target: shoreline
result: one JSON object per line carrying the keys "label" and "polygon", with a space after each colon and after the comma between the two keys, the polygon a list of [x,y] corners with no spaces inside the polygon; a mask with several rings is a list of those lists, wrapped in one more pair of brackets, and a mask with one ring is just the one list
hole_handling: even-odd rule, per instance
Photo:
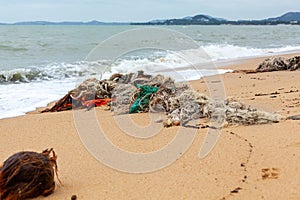
{"label": "shoreline", "polygon": [[[298,55],[300,55],[300,51],[298,52],[292,51],[288,51],[281,54],[276,53],[271,55],[263,55],[250,57],[234,58],[236,59],[221,60],[213,62],[195,65],[196,66],[189,66],[172,69],[173,70],[183,71],[186,70],[203,70],[209,72],[209,70],[228,70],[228,72],[220,72],[220,74],[229,73],[232,71],[237,70],[254,69],[258,66],[254,65],[258,62],[262,63],[261,62],[265,60],[266,58],[283,56],[286,57],[290,57]],[[44,108],[48,105],[44,105],[46,106],[38,107],[34,110],[29,110],[24,113],[20,115],[2,118],[0,120],[5,119],[18,117],[27,115],[28,114],[35,114],[40,108]],[[171,69],[164,69],[166,70],[157,71],[158,73],[161,72],[167,72]],[[192,81],[204,79],[201,77],[198,79],[194,79],[190,81]],[[207,77],[208,77],[213,75],[207,75]],[[48,102],[48,104],[54,102],[52,101],[53,102]],[[248,64],[244,64],[242,63],[250,63]],[[201,74],[203,73],[199,73],[197,74]],[[183,79],[185,79],[184,76]],[[245,67],[242,66],[247,66]]]}
{"label": "shoreline", "polygon": [[[164,75],[177,76],[172,72],[178,71],[180,75],[180,73],[186,71],[191,71],[188,73],[182,73],[181,76],[178,76],[179,81],[184,81],[188,79],[192,79],[190,81],[202,79],[203,74],[208,74],[205,76],[211,76],[210,74],[215,72],[215,70],[219,70],[218,73],[221,74],[231,72],[236,69],[242,69],[241,66],[238,65],[241,63],[250,62],[253,60],[260,60],[261,63],[265,58],[277,56],[285,56],[289,57],[291,56],[300,54],[300,50],[296,52],[294,51],[290,51],[282,52],[282,54],[275,53],[270,55],[264,55],[248,57],[244,57],[232,59],[222,60],[217,61],[208,63],[198,64],[193,65],[195,66],[190,66],[180,67],[172,69],[166,69],[159,71],[154,72],[155,74],[161,72],[166,74]],[[31,110],[27,109],[20,112],[20,108],[17,109],[16,114],[12,115],[8,115],[4,113],[4,117],[0,119],[4,119],[17,117],[26,115],[28,113],[34,113],[40,108],[48,107],[46,105],[40,105],[34,109],[32,107]],[[250,69],[248,68],[255,69],[253,68],[258,67],[254,65],[252,66],[247,65],[247,67],[242,68],[245,69]],[[53,100],[49,100],[46,104],[53,102]],[[65,94],[61,94],[60,98]],[[171,73],[168,72],[171,70]],[[42,100],[43,102],[46,100]],[[10,107],[10,111],[12,111],[11,109]]]}
{"label": "shoreline", "polygon": [[[259,66],[257,65],[258,66],[253,65],[253,66],[246,65],[246,67],[250,67],[251,68],[239,67],[238,64],[242,64],[246,62],[250,62],[253,61],[253,63],[261,62],[265,60],[266,58],[277,57],[291,57],[295,56],[300,55],[300,50],[296,51],[290,51],[279,53],[275,53],[268,55],[249,56],[245,57],[228,59],[224,60],[214,61],[208,63],[194,64],[189,66],[181,67],[176,68],[176,70],[191,70],[196,68],[199,69],[209,69],[216,70],[220,69],[227,70],[233,70],[240,69],[238,70],[249,69],[254,69]],[[165,69],[158,72],[165,72],[169,70],[170,69]]]}
{"label": "shoreline", "polygon": [[[13,153],[23,150],[33,150],[39,152],[46,148],[53,147],[58,155],[58,173],[63,185],[57,184],[56,191],[46,199],[53,200],[70,199],[72,195],[77,195],[78,199],[160,199],[220,199],[224,198],[249,199],[257,199],[263,197],[267,199],[296,199],[300,197],[300,168],[300,139],[299,134],[300,130],[299,121],[295,120],[285,120],[273,124],[227,127],[222,129],[222,133],[215,147],[205,159],[199,159],[198,154],[201,146],[207,134],[208,128],[193,130],[197,133],[190,147],[172,164],[158,171],[142,174],[134,174],[117,171],[103,164],[91,155],[82,143],[76,128],[72,110],[53,113],[31,114],[12,118],[0,119],[0,130],[5,130],[0,141],[0,158],[1,162]],[[235,98],[255,108],[287,116],[299,114],[300,98],[300,71],[278,71],[253,74],[235,73],[227,73],[210,77],[213,85],[213,78],[217,76],[222,80],[227,97]],[[173,139],[180,129],[189,134],[192,129],[181,127],[162,128],[162,124],[157,124],[159,133],[146,140],[133,137],[126,133],[126,128],[130,128],[126,120],[130,119],[141,127],[145,126],[149,129],[149,116],[145,114],[132,114],[128,118],[116,117],[99,107],[94,110],[97,118],[107,137],[114,144],[120,148],[130,152],[143,153],[154,151],[165,146]],[[229,67],[233,69],[250,69],[257,66],[265,58],[256,58],[222,67]],[[190,82],[193,88],[209,95],[209,89],[203,77],[202,79]],[[296,53],[283,56],[300,55]],[[259,97],[255,94],[265,94]],[[278,94],[272,95],[276,90]],[[122,122],[124,127],[119,127]],[[36,199],[44,199],[42,196]]]}

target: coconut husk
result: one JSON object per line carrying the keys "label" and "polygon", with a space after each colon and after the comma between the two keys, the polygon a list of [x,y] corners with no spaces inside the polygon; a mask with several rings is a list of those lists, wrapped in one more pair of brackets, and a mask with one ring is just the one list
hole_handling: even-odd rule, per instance
{"label": "coconut husk", "polygon": [[54,178],[56,173],[57,176],[57,165],[56,161],[57,157],[53,149],[47,149],[40,153],[29,151],[24,151],[16,153],[7,159],[3,164],[0,170],[0,200],[20,200],[37,197],[41,195],[45,196],[49,195],[54,191],[55,187],[55,183]]}

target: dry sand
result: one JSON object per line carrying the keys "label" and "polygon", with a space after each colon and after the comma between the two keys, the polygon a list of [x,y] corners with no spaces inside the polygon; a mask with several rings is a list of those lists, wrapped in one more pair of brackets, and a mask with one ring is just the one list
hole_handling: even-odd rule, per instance
{"label": "dry sand", "polygon": [[[106,199],[300,199],[300,121],[287,120],[275,124],[229,127],[223,129],[217,145],[205,159],[199,159],[198,154],[208,129],[197,129],[196,137],[188,150],[177,160],[172,164],[158,171],[142,174],[123,173],[106,166],[91,156],[83,145],[75,128],[73,115],[71,111],[56,113],[34,114],[13,118],[0,120],[1,137],[0,146],[0,160],[4,160],[17,151],[26,150],[40,151],[49,147],[53,147],[58,155],[59,176],[63,185],[58,184],[54,193],[46,198],[41,197],[37,199],[51,199],[55,200],[70,199],[72,195],[77,195],[77,200]],[[287,116],[300,114],[300,71],[292,72],[273,72],[254,74],[228,73],[221,76],[227,96],[238,99],[247,104],[257,108]],[[115,145],[132,152],[147,152],[154,151],[166,145],[177,133],[179,127],[163,128],[159,123],[160,133],[148,139],[140,139],[128,136],[117,126],[111,113],[100,108],[96,108],[96,114],[107,136]],[[255,69],[263,58],[259,58],[232,65],[225,68],[244,69]],[[208,94],[207,82],[204,79],[192,82],[192,87]],[[147,125],[149,118],[147,114],[136,114],[131,116],[132,120],[141,125]],[[191,128],[184,128],[188,135]],[[120,117],[119,120],[127,120]],[[261,96],[255,94],[266,94]]]}

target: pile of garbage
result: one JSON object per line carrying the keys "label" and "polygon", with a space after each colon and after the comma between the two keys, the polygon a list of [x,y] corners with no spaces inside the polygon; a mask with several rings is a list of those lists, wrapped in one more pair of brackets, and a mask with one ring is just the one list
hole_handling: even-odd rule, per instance
{"label": "pile of garbage", "polygon": [[124,74],[114,74],[108,79],[100,80],[94,79],[87,79],[76,88],[68,92],[63,98],[58,101],[51,107],[45,109],[41,112],[52,112],[73,109],[80,109],[84,108],[89,109],[93,107],[108,105],[115,115],[135,113],[156,112],[164,112],[167,116],[167,120],[163,122],[165,127],[177,125],[185,125],[192,120],[203,118],[207,118],[215,121],[219,121],[223,125],[246,125],[270,123],[278,122],[281,118],[279,115],[258,110],[246,106],[240,102],[232,99],[217,101],[199,92],[193,90],[188,84],[175,82],[171,77],[160,75],[153,76],[144,74],[143,70],[136,73]]}
{"label": "pile of garbage", "polygon": [[265,72],[280,71],[293,71],[300,70],[300,56],[296,56],[291,58],[279,57],[274,57],[265,59],[256,69],[238,70],[234,70],[233,73],[244,73],[248,74]]}
{"label": "pile of garbage", "polygon": [[300,56],[294,56],[296,57],[289,58],[279,57],[269,58],[262,62],[256,70],[258,72],[266,72],[277,71],[281,71],[285,70],[292,71],[299,70],[300,68]]}

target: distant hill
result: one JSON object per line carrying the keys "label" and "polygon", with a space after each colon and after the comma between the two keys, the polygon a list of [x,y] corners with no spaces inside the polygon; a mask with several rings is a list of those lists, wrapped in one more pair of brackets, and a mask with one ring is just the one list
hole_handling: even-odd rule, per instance
{"label": "distant hill", "polygon": [[279,17],[273,18],[269,18],[266,20],[271,21],[278,21],[287,22],[296,21],[300,21],[300,12],[289,12]]}
{"label": "distant hill", "polygon": [[226,21],[228,20],[221,18],[210,17],[212,16],[200,14],[192,17],[186,17],[179,19],[175,19],[157,20],[153,20],[149,22],[141,23],[130,23],[133,25],[139,25],[143,24],[148,25],[191,25],[204,24],[208,25],[213,24],[221,24]]}
{"label": "distant hill", "polygon": [[172,19],[160,20],[153,20],[149,22],[139,23],[130,23],[133,25],[220,25],[224,24],[231,25],[268,25],[287,24],[300,25],[300,12],[289,12],[279,17],[260,20],[244,20],[230,21],[223,18],[218,18],[207,15],[200,14],[192,17],[190,16],[182,18],[176,19],[177,18]]}

